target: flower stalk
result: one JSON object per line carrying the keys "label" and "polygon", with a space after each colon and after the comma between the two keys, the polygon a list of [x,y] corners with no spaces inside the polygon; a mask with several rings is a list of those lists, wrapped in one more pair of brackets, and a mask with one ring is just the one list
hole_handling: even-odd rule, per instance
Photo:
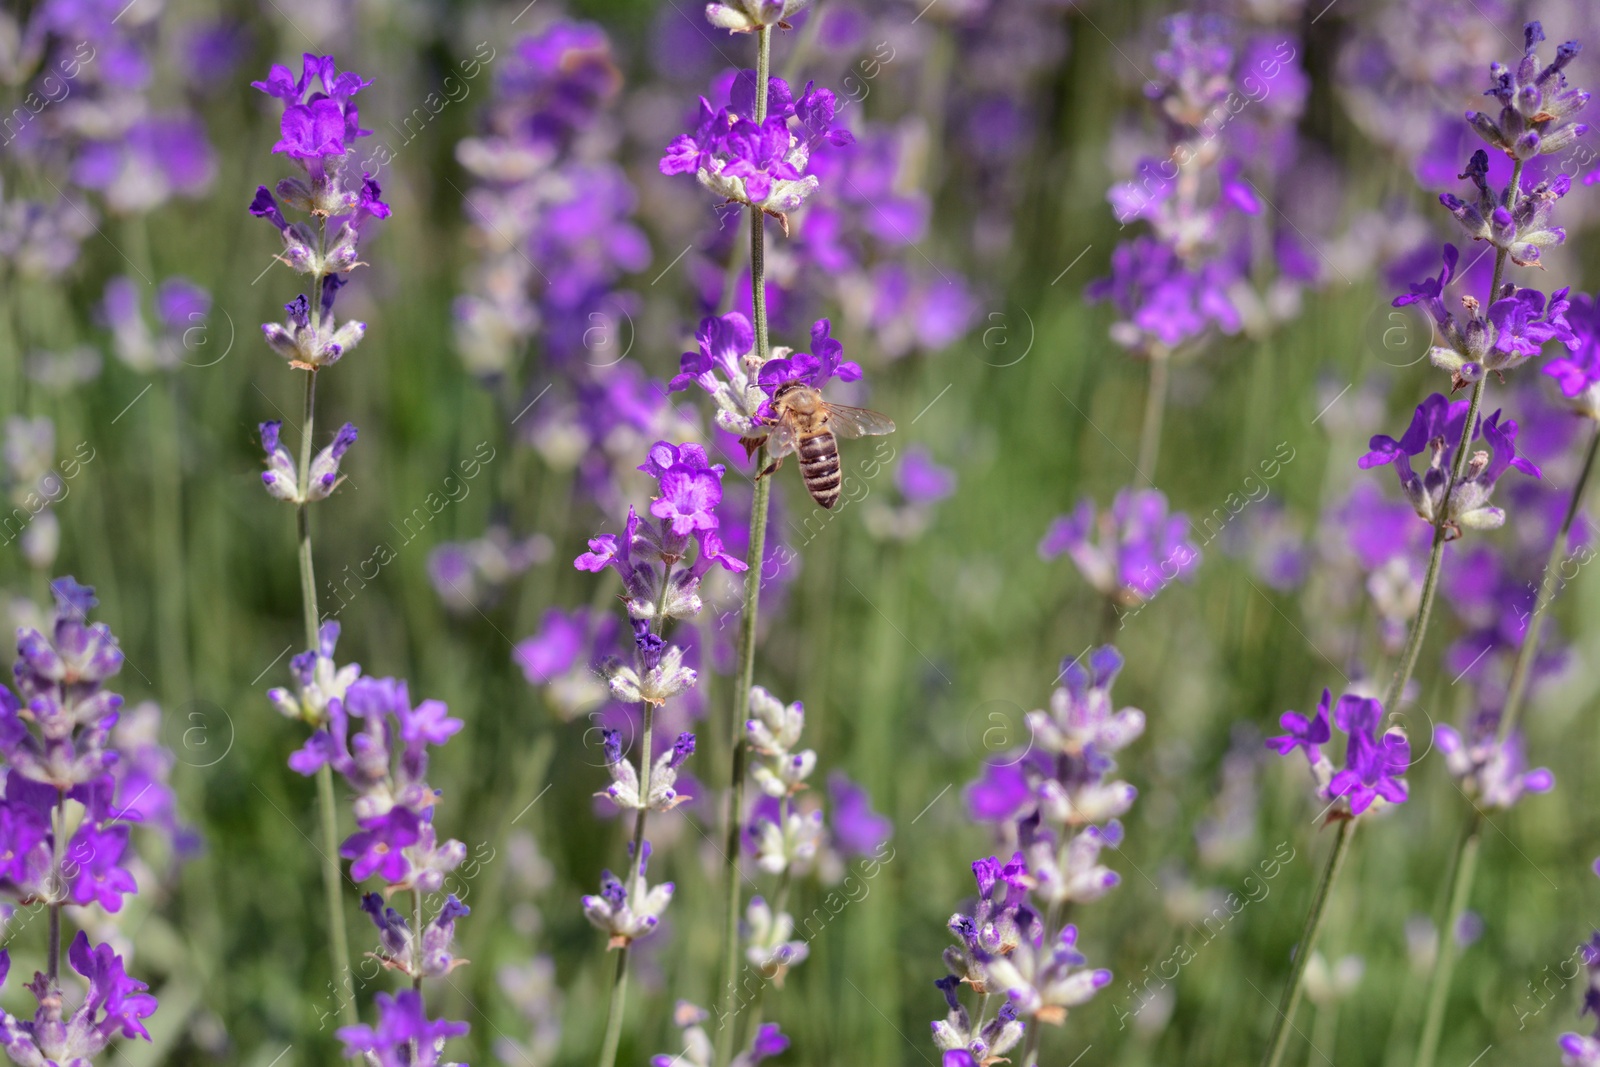
{"label": "flower stalk", "polygon": [[[733,1022],[738,1010],[737,993],[741,899],[739,863],[746,755],[744,729],[754,678],[754,658],[771,480],[760,475],[767,463],[767,449],[764,444],[756,450],[748,550],[738,649],[738,672],[729,716],[730,760],[730,796],[724,845],[727,881],[723,936],[724,976],[715,1063],[723,1066],[731,1062],[735,1029]],[[750,209],[751,288],[757,363],[764,364],[770,356],[765,285],[764,210],[753,204]],[[757,31],[758,53],[754,118],[759,126],[767,118],[771,49],[771,26],[763,26]]]}
{"label": "flower stalk", "polygon": [[1305,971],[1325,921],[1326,907],[1333,887],[1348,855],[1354,835],[1356,818],[1340,818],[1333,848],[1318,884],[1299,940],[1296,946],[1291,971],[1279,1003],[1267,1054],[1263,1061],[1264,1067],[1280,1067],[1286,1050],[1291,1021],[1303,996]]}
{"label": "flower stalk", "polygon": [[[1427,1011],[1414,1067],[1432,1067],[1436,1059],[1457,953],[1454,933],[1471,900],[1485,812],[1474,803],[1452,860],[1446,921],[1440,928],[1439,949],[1430,982]],[[1583,465],[1543,570],[1539,592],[1516,658],[1497,730],[1496,746],[1504,746],[1514,731],[1521,714],[1531,670],[1541,640],[1544,617],[1554,599],[1559,583],[1559,565],[1566,552],[1569,536],[1600,445],[1600,422],[1591,434]]]}
{"label": "flower stalk", "polygon": [[[338,819],[331,767],[325,764],[317,770],[317,790],[322,839],[320,852],[324,893],[335,978],[335,990],[340,1002],[340,1018],[345,1026],[354,1026],[359,1022],[342,897]],[[320,614],[314,569],[309,500],[302,500],[297,507],[298,558],[307,649],[318,648]],[[317,370],[306,370],[298,476],[300,485],[309,485],[313,448]],[[315,277],[313,289],[320,288],[321,278]]]}

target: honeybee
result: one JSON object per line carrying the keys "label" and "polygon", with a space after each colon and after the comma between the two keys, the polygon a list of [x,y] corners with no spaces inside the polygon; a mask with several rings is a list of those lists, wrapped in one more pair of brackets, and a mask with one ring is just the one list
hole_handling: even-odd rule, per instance
{"label": "honeybee", "polygon": [[833,509],[839,501],[842,481],[837,439],[891,434],[896,428],[894,422],[880,412],[825,402],[820,391],[799,381],[791,380],[779,386],[771,401],[774,414],[768,444],[772,461],[758,476],[765,477],[775,472],[790,453],[798,453],[804,482],[813,499],[825,509]]}

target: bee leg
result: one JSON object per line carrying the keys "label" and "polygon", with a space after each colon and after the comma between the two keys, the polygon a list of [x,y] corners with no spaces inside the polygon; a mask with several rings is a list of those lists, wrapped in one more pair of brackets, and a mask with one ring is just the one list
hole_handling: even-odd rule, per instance
{"label": "bee leg", "polygon": [[782,467],[783,457],[779,457],[762,470],[757,475],[757,479],[770,476]]}

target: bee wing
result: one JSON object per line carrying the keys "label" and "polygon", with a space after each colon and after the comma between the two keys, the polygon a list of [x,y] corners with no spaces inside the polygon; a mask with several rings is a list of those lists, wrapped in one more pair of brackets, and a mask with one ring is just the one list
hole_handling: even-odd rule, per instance
{"label": "bee wing", "polygon": [[770,460],[775,461],[795,452],[798,447],[798,438],[791,425],[785,420],[780,419],[774,427],[768,437],[768,455]]}
{"label": "bee wing", "polygon": [[850,438],[885,435],[895,432],[895,423],[887,416],[872,410],[841,405],[828,404],[827,426],[838,438]]}

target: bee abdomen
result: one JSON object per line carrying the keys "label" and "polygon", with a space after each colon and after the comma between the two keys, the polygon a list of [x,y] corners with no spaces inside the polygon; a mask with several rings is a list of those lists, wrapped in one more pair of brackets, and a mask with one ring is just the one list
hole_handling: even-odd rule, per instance
{"label": "bee abdomen", "polygon": [[841,478],[840,465],[836,441],[832,432],[824,431],[801,440],[798,451],[803,479],[814,500],[823,507],[830,510],[837,504],[840,494]]}

